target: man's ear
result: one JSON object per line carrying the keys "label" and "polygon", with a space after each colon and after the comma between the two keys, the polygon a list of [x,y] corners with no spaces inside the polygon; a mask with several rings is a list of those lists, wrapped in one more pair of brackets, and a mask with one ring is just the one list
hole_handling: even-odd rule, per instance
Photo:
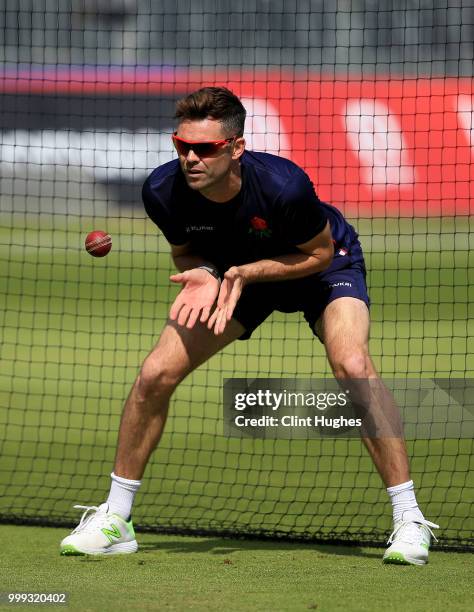
{"label": "man's ear", "polygon": [[244,152],[246,143],[244,137],[240,137],[236,138],[233,144],[233,148],[232,159],[236,160],[240,158]]}

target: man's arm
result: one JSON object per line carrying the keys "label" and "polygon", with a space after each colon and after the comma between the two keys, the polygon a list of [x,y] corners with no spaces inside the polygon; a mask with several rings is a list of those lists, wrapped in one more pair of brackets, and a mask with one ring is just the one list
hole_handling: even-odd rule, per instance
{"label": "man's arm", "polygon": [[211,267],[217,271],[216,266],[199,255],[193,254],[189,243],[182,245],[170,245],[171,249],[171,255],[176,268],[181,272],[193,269],[203,265]]}
{"label": "man's arm", "polygon": [[[170,309],[170,318],[189,328],[193,327],[198,318],[203,323],[207,321],[209,328],[214,327],[215,333],[223,333],[226,323],[231,317],[244,286],[249,283],[290,280],[304,277],[325,270],[332,261],[334,250],[329,223],[328,221],[324,230],[311,240],[296,247],[302,252],[261,260],[240,266],[233,266],[226,272],[220,294],[217,268],[202,257],[191,252],[190,245],[171,245],[171,252],[174,263],[181,272],[170,277],[173,282],[181,283],[183,288]],[[219,302],[214,313],[210,318],[210,312],[219,294]],[[212,270],[199,267],[204,265]]]}
{"label": "man's arm", "polygon": [[332,239],[329,222],[322,232],[306,243],[297,246],[301,253],[289,254],[262,260],[235,267],[237,272],[245,284],[259,282],[279,281],[297,279],[323,271],[331,264],[334,253],[334,246]]}
{"label": "man's arm", "polygon": [[245,285],[250,283],[289,280],[301,278],[323,271],[331,264],[334,253],[334,246],[328,221],[324,230],[309,241],[296,246],[302,253],[290,254],[232,267],[225,273],[223,282],[220,290],[216,309],[208,320],[208,329],[214,329],[215,334],[223,333],[227,323],[231,318],[239,298]]}

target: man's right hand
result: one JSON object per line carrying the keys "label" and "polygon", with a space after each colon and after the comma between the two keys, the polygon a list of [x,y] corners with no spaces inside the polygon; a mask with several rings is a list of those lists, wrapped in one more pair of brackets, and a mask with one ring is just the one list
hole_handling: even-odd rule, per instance
{"label": "man's right hand", "polygon": [[208,319],[212,308],[219,293],[220,282],[207,271],[201,268],[195,268],[170,276],[170,281],[182,284],[182,289],[176,298],[170,310],[170,319],[176,321],[180,325],[186,325],[187,328],[191,329],[199,318],[200,322],[205,323]]}

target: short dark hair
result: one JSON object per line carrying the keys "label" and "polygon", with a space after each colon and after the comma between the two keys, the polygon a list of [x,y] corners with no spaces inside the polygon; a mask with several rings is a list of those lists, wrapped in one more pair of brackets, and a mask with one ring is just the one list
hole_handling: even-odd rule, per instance
{"label": "short dark hair", "polygon": [[231,136],[243,136],[246,115],[246,111],[239,98],[231,91],[224,87],[204,87],[179,100],[176,106],[175,118],[182,120],[204,119],[208,117],[218,120],[222,123],[225,131]]}

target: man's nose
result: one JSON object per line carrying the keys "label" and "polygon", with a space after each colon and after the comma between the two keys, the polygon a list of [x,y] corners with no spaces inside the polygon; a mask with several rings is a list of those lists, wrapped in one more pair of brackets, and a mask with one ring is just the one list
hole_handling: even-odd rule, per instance
{"label": "man's nose", "polygon": [[186,161],[189,162],[195,163],[200,161],[199,155],[198,157],[192,148],[191,148],[186,156]]}

